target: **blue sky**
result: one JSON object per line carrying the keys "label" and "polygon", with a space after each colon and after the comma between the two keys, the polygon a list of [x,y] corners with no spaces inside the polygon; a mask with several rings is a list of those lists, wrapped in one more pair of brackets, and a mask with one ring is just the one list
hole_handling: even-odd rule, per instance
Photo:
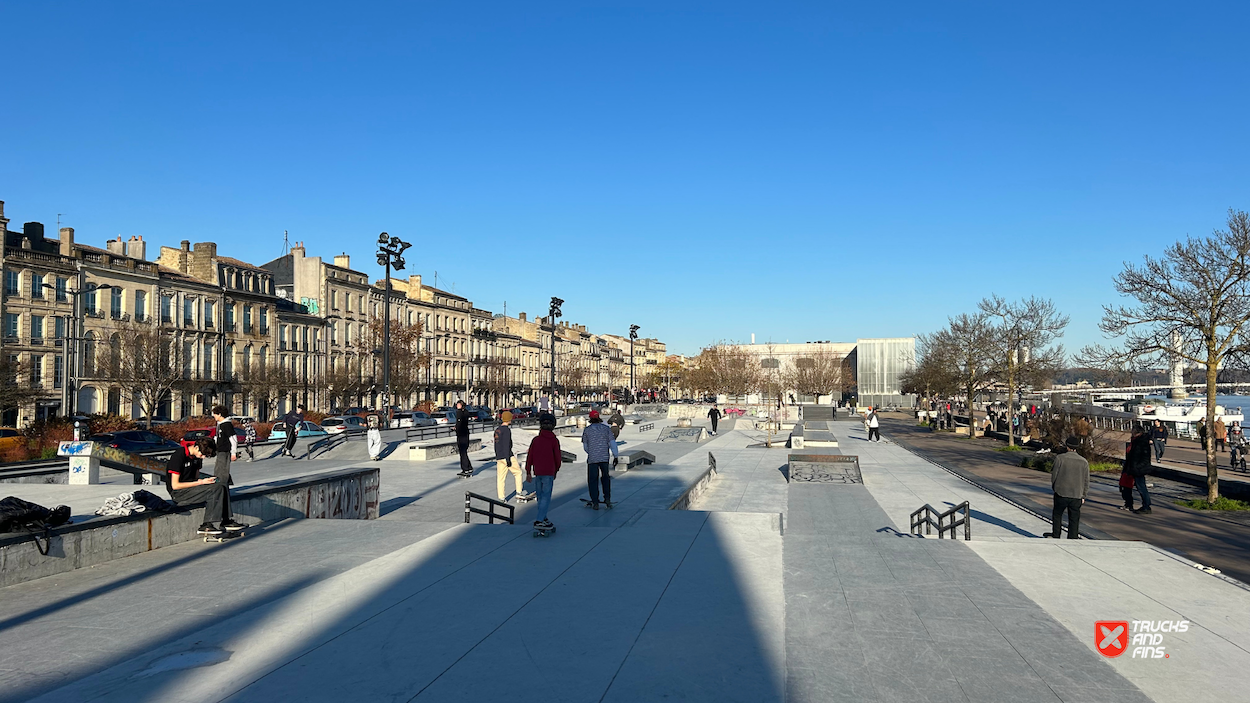
{"label": "blue sky", "polygon": [[1125,262],[1222,225],[1227,207],[1250,209],[1245,26],[1250,14],[1244,4],[923,2],[909,3],[574,2],[336,3],[74,3],[4,2],[0,193],[14,228],[31,219],[53,227],[58,213],[89,244],[136,233],[157,244],[216,240],[223,253],[261,264],[280,254],[284,229],[316,254],[351,253],[355,266],[380,278],[371,250],[383,229],[413,242],[408,267],[494,311],[539,313],[553,294],[565,299],[565,317],[604,332],[624,333],[632,322],[685,353],[717,339],[790,341],[909,335],[933,330],[987,294],[1048,296],[1073,317],[1065,342],[1070,349],[1098,340],[1099,305],[1116,299],[1110,280]]}

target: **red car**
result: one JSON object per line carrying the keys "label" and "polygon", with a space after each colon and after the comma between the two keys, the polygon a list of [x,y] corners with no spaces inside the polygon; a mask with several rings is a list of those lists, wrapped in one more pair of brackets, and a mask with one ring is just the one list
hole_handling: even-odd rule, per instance
{"label": "red car", "polygon": [[[211,427],[196,429],[186,432],[180,442],[181,446],[185,449],[193,444],[201,438],[215,438],[217,426],[211,426]],[[236,426],[235,431],[239,446],[244,444],[246,440],[246,433],[242,428]]]}

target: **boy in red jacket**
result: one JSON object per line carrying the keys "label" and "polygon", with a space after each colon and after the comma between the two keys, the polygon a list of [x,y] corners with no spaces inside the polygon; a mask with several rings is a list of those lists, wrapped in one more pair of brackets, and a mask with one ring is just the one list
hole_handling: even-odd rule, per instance
{"label": "boy in red jacket", "polygon": [[525,467],[527,480],[533,482],[537,499],[537,517],[533,526],[547,529],[554,527],[547,517],[554,479],[562,463],[562,454],[559,441],[554,433],[555,417],[544,412],[540,417],[540,431],[530,444],[527,454]]}

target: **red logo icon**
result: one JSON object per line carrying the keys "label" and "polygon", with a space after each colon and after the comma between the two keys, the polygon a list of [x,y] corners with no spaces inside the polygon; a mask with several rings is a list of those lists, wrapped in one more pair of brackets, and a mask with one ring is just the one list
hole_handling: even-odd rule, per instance
{"label": "red logo icon", "polygon": [[1112,658],[1120,656],[1126,651],[1129,639],[1129,623],[1125,621],[1097,621],[1095,625],[1095,642],[1097,650],[1103,655]]}

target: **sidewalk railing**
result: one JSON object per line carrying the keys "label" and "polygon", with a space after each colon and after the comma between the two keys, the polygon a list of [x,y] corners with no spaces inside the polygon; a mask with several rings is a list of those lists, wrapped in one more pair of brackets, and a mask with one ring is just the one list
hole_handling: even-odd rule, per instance
{"label": "sidewalk railing", "polygon": [[[951,539],[957,539],[957,528],[962,525],[965,541],[970,541],[970,505],[967,500],[941,513],[927,503],[912,513],[910,519],[910,533],[916,535],[921,535],[920,527],[924,526],[924,535],[931,535],[935,527],[940,540],[949,530]],[[957,517],[961,511],[963,516]]]}
{"label": "sidewalk railing", "polygon": [[444,425],[434,425],[409,428],[406,430],[405,437],[407,441],[419,441],[455,435],[455,427],[452,423]]}
{"label": "sidewalk railing", "polygon": [[[496,518],[514,525],[514,518],[515,506],[480,494],[465,491],[465,523],[470,523],[470,518],[472,513],[488,516],[489,523],[493,525]],[[487,503],[487,509],[483,509],[473,506],[471,502],[474,498]],[[506,516],[495,512],[495,507],[506,508],[508,512]]]}

